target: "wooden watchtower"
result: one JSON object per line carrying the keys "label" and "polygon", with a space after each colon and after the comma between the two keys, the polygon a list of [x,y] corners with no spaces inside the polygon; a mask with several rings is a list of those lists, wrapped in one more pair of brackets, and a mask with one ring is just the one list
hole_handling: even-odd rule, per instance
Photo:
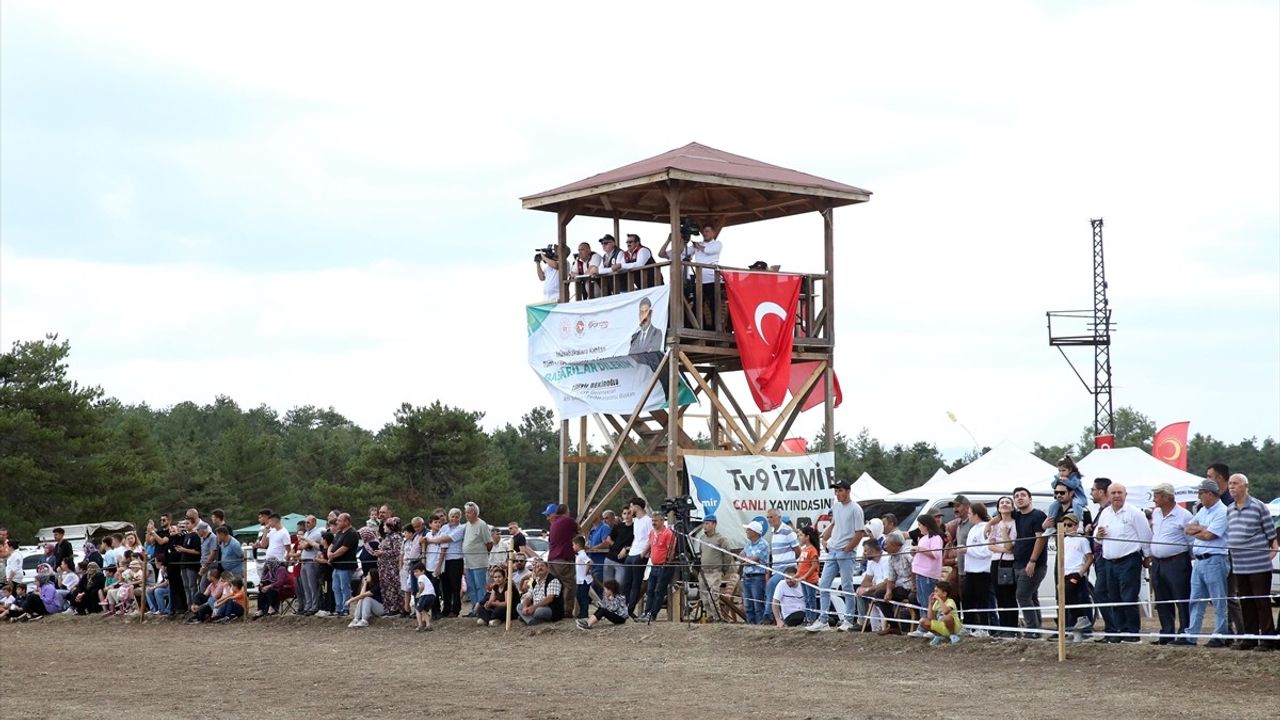
{"label": "wooden watchtower", "polygon": [[[577,515],[585,519],[589,508],[605,507],[628,483],[641,496],[637,472],[647,472],[658,478],[670,497],[689,492],[680,482],[684,450],[696,448],[693,439],[682,429],[684,411],[677,403],[681,371],[694,392],[709,402],[712,451],[727,454],[776,453],[809,394],[821,385],[825,388],[825,450],[833,449],[833,361],[835,348],[834,283],[834,208],[869,201],[870,191],[692,143],[675,150],[522,199],[524,208],[556,213],[559,258],[570,258],[566,229],[577,215],[614,219],[615,238],[620,220],[660,223],[670,227],[670,259],[656,265],[671,290],[665,355],[643,395],[648,395],[663,373],[667,373],[668,408],[677,408],[673,416],[664,410],[621,416],[594,414],[594,422],[610,443],[605,457],[570,456],[570,422],[561,422],[560,502],[569,503],[570,467],[578,467]],[[681,260],[685,243],[680,231],[682,217],[717,229],[811,212],[821,216],[824,271],[804,274],[797,316],[793,325],[793,362],[817,361],[801,390],[760,427],[756,427],[724,382],[725,374],[742,371],[727,309],[721,270],[746,269],[724,265],[708,267]],[[716,278],[705,298],[703,283],[693,283],[694,298],[682,292],[685,273],[713,269]],[[582,286],[563,263],[559,302],[573,302]],[[653,271],[633,270],[635,287],[654,283]],[[601,494],[602,485],[615,466],[623,476]],[[587,417],[579,421],[579,448],[586,448]],[[588,464],[602,463],[588,489]]]}

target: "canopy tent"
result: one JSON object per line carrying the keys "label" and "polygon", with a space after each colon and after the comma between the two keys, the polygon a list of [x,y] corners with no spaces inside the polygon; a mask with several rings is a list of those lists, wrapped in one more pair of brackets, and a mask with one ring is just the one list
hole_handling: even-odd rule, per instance
{"label": "canopy tent", "polygon": [[1198,500],[1197,487],[1204,478],[1179,470],[1158,459],[1141,449],[1131,448],[1096,449],[1080,460],[1077,465],[1085,479],[1086,489],[1090,486],[1093,478],[1105,477],[1122,484],[1126,487],[1129,503],[1142,508],[1153,507],[1151,489],[1157,484],[1166,483],[1173,485],[1177,503],[1193,503]]}
{"label": "canopy tent", "polygon": [[[306,515],[295,513],[286,514],[281,516],[281,524],[282,528],[291,533],[296,531],[298,523],[306,519]],[[256,538],[260,533],[262,529],[261,525],[255,523],[232,531],[233,536],[239,537],[243,537],[247,536]],[[324,529],[328,523],[323,519],[317,518],[317,529]]]}
{"label": "canopy tent", "polygon": [[889,496],[893,493],[877,481],[868,473],[864,471],[855,482],[851,485],[851,495],[854,500],[865,500],[878,499]]}
{"label": "canopy tent", "polygon": [[944,468],[940,467],[935,472],[926,483],[926,485],[945,478],[949,475]]}
{"label": "canopy tent", "polygon": [[1051,481],[1057,468],[1010,442],[1004,441],[973,462],[949,474],[944,473],[940,470],[928,482],[912,491],[903,491],[903,495],[922,492],[934,494],[985,493],[1011,493],[1014,487],[1027,487],[1032,493],[1051,494]]}
{"label": "canopy tent", "polygon": [[40,543],[52,542],[54,538],[53,531],[55,527],[61,527],[65,532],[65,540],[80,540],[92,537],[95,541],[114,533],[125,533],[136,530],[133,523],[122,521],[102,521],[94,523],[71,524],[41,528],[36,535]]}

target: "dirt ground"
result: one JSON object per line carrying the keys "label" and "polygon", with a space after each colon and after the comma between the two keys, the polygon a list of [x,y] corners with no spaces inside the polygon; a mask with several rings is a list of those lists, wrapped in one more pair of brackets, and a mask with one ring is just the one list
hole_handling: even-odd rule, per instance
{"label": "dirt ground", "polygon": [[[954,647],[928,648],[923,640],[727,625],[631,624],[582,632],[567,622],[533,628],[479,628],[462,619],[440,621],[434,633],[414,633],[412,620],[380,620],[367,629],[349,629],[337,619],[287,617],[223,626],[186,626],[166,620],[54,617],[35,623],[0,626],[0,661],[9,669],[0,700],[0,717],[189,716],[193,712],[225,717],[369,717],[373,715],[527,718],[658,717],[695,718],[802,718],[1061,717],[1074,715],[1103,694],[1114,717],[1275,717],[1280,709],[1280,654],[1197,648],[1086,644],[1068,647],[1068,662],[1056,663],[1056,643],[967,640]],[[186,672],[159,677],[165,659]],[[36,688],[69,685],[75,692],[41,692]]]}

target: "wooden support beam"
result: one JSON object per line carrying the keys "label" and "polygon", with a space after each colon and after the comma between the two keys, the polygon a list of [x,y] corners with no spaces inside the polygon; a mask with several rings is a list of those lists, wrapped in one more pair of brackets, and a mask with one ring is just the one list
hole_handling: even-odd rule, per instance
{"label": "wooden support beam", "polygon": [[[748,431],[754,433],[754,429],[752,428],[747,416],[733,394],[726,385],[722,383],[719,389],[729,401],[743,423],[748,429]],[[757,439],[753,434],[753,441]]]}
{"label": "wooden support beam", "polygon": [[737,424],[722,405],[720,400],[715,394],[710,392],[702,375],[683,352],[679,352],[680,361],[698,384],[702,386],[708,397],[711,401],[726,417],[729,427],[748,449],[754,454],[759,452],[759,447]]}
{"label": "wooden support beam", "polygon": [[[609,471],[622,451],[624,438],[628,436],[641,414],[651,392],[658,383],[660,375],[666,365],[670,365],[670,353],[664,355],[650,380],[646,385],[633,411],[618,438],[611,443],[611,450],[587,497],[594,497],[598,491]],[[568,453],[562,453],[562,457]]]}
{"label": "wooden support beam", "polygon": [[[577,482],[577,503],[578,513],[583,513],[586,497],[587,464],[583,463],[578,465]],[[579,431],[579,439],[578,450],[580,455],[588,455],[587,432],[587,419],[585,415],[580,418]]]}
{"label": "wooden support beam", "polygon": [[794,393],[781,412],[759,437],[757,441],[760,447],[764,447],[785,421],[788,428],[800,410],[802,400],[808,396],[809,391],[822,376],[828,364],[824,362],[819,364],[806,380],[798,393]]}

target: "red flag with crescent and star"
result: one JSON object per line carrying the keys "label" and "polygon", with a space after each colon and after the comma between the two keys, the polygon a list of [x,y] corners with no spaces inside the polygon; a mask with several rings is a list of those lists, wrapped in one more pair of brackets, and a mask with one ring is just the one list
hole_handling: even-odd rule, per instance
{"label": "red flag with crescent and star", "polygon": [[1160,430],[1154,435],[1152,453],[1154,457],[1182,471],[1187,471],[1187,437],[1189,425],[1189,421],[1170,424]]}
{"label": "red flag with crescent and star", "polygon": [[787,392],[791,377],[790,373],[796,312],[801,286],[801,276],[780,273],[736,272],[723,272],[736,343],[749,388],[758,407],[764,412],[780,407]]}

